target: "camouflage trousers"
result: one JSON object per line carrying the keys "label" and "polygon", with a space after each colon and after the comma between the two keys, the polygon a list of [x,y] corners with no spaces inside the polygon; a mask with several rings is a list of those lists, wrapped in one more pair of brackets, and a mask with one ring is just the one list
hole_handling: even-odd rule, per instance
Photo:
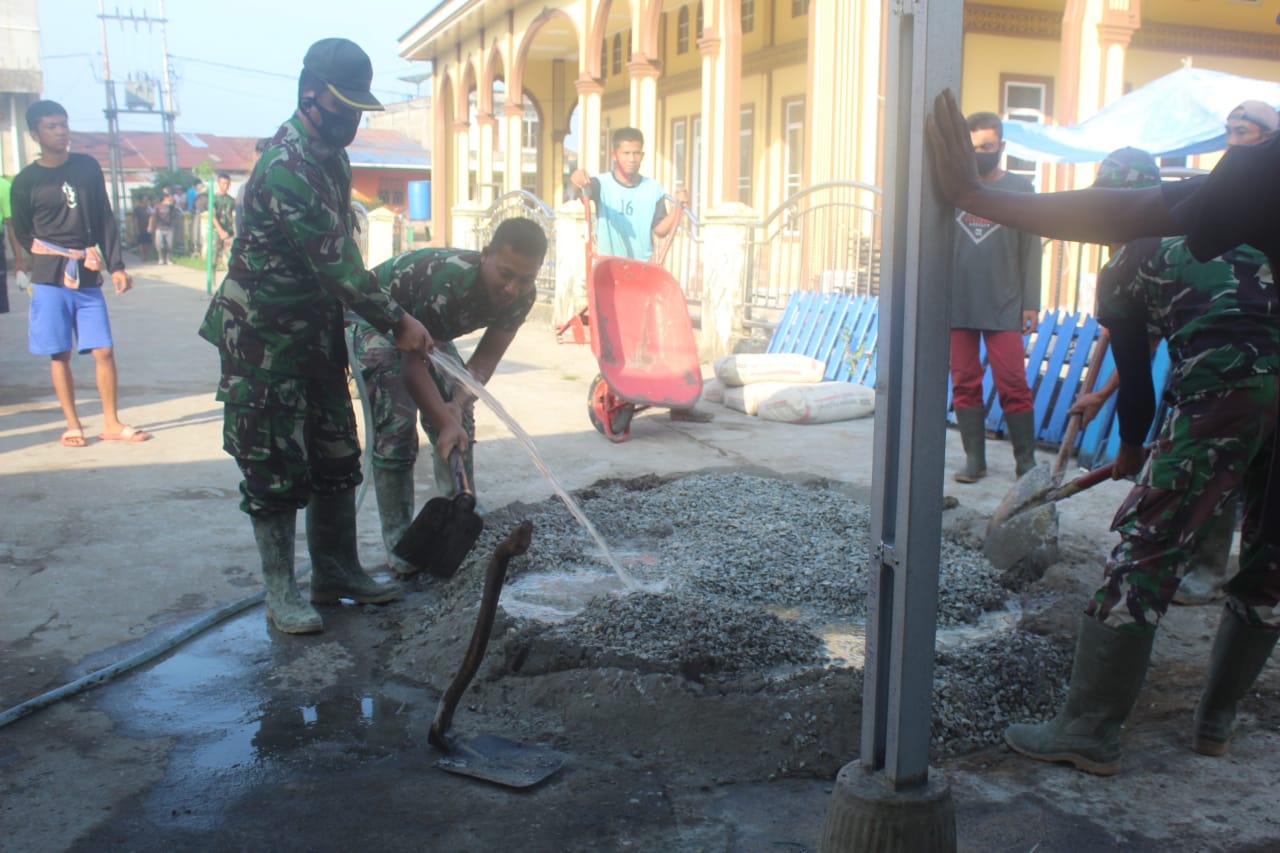
{"label": "camouflage trousers", "polygon": [[356,487],[362,479],[356,423],[344,371],[337,370],[322,379],[285,376],[225,362],[216,398],[224,404],[223,449],[236,460],[242,473],[240,509],[253,516],[295,511],[307,505],[311,493],[336,494]]}
{"label": "camouflage trousers", "polygon": [[1269,477],[1280,394],[1280,376],[1261,376],[1219,392],[1171,404],[1152,452],[1135,485],[1118,510],[1111,528],[1122,536],[1107,562],[1103,584],[1086,607],[1086,613],[1113,626],[1133,625],[1153,629],[1165,613],[1198,542],[1209,532],[1232,495],[1240,494],[1244,508],[1240,570],[1227,586],[1227,606],[1249,624],[1280,626],[1280,552],[1261,527],[1263,502]]}
{"label": "camouflage trousers", "polygon": [[[353,350],[365,384],[373,419],[373,464],[380,468],[401,470],[414,468],[419,450],[417,425],[420,420],[433,448],[439,432],[424,418],[420,418],[419,411],[401,377],[401,354],[387,337],[370,328],[361,326],[354,333]],[[468,447],[464,455],[465,470],[474,492],[473,455],[475,428],[472,408],[468,407],[464,413],[462,425],[468,436]],[[433,368],[430,373],[442,398],[447,402],[453,398],[453,382]],[[441,343],[439,348],[455,359],[462,361],[452,342]]]}

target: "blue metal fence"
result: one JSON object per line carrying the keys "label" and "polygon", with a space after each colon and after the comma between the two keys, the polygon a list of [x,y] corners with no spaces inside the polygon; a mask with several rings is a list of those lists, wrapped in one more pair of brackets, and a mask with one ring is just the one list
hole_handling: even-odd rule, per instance
{"label": "blue metal fence", "polygon": [[[804,354],[825,362],[824,378],[874,386],[876,377],[876,357],[878,300],[876,296],[804,292],[793,294],[768,345],[767,352]],[[1099,343],[1101,327],[1091,315],[1046,311],[1033,335],[1027,336],[1027,379],[1033,395],[1039,443],[1059,445],[1066,430],[1068,409],[1084,383],[1092,351]],[[1079,464],[1090,469],[1113,459],[1119,443],[1114,395],[1077,438]],[[1003,432],[1004,419],[983,346],[979,348],[984,367],[983,395],[987,408],[986,427],[995,432]],[[1169,360],[1163,341],[1153,360],[1153,378],[1156,389],[1163,389],[1169,375]],[[1094,386],[1100,389],[1115,370],[1109,348],[1101,362]]]}

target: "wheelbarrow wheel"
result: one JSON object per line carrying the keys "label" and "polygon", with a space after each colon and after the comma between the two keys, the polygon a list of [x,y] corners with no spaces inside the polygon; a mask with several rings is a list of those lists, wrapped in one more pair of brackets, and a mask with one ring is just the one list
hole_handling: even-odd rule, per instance
{"label": "wheelbarrow wheel", "polygon": [[588,415],[594,428],[615,443],[621,443],[629,439],[631,420],[637,408],[634,404],[624,401],[611,390],[602,375],[597,374],[590,387],[588,397]]}

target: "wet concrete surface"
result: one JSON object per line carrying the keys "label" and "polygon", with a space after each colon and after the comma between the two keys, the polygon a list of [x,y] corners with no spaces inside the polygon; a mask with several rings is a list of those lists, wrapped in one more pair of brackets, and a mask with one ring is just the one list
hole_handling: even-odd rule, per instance
{"label": "wet concrete surface", "polygon": [[[326,633],[315,638],[286,637],[270,631],[258,606],[184,644],[175,654],[0,728],[0,850],[619,850],[816,850],[833,778],[716,779],[706,766],[645,750],[658,734],[592,722],[605,736],[588,739],[530,718],[529,728],[503,723],[570,754],[561,772],[533,791],[514,792],[439,772],[425,735],[440,694],[431,686],[391,676],[381,668],[389,622],[377,607],[326,611]],[[144,647],[198,617],[259,588],[252,536],[236,505],[237,471],[220,449],[215,352],[193,335],[205,305],[202,276],[179,268],[139,268],[139,290],[110,300],[120,366],[122,415],[157,438],[139,446],[97,441],[78,451],[56,445],[62,426],[43,360],[25,353],[25,300],[14,294],[14,313],[0,317],[0,488],[7,506],[0,546],[0,709],[7,708]],[[1243,729],[1226,759],[1196,757],[1185,744],[1198,676],[1217,615],[1210,607],[1172,612],[1159,637],[1150,685],[1126,733],[1125,771],[1110,780],[1025,761],[994,747],[933,768],[953,788],[961,850],[1266,850],[1280,847],[1273,797],[1280,729],[1271,670],[1245,709]],[[489,387],[520,420],[570,489],[605,478],[747,466],[870,486],[871,421],[806,428],[764,423],[720,409],[713,424],[674,424],[657,411],[637,417],[630,442],[613,446],[591,430],[582,399],[596,366],[585,348],[556,346],[546,321],[530,320]],[[1060,508],[1063,546],[1096,558],[1097,566],[1063,570],[1047,579],[1066,598],[1090,589],[1112,538],[1106,528],[1125,485],[1106,484]],[[551,492],[498,424],[481,423],[477,479],[490,506],[543,499]],[[957,493],[965,506],[990,513],[1014,482],[1005,445],[991,442],[989,479]],[[90,363],[74,362],[87,435],[101,429]],[[375,510],[368,499],[360,515],[361,551],[372,565],[380,551]],[[454,726],[462,731],[490,722],[464,699]],[[418,470],[418,502],[430,495],[430,469]],[[959,464],[959,438],[947,435],[949,464]],[[422,606],[415,593],[386,610]]]}

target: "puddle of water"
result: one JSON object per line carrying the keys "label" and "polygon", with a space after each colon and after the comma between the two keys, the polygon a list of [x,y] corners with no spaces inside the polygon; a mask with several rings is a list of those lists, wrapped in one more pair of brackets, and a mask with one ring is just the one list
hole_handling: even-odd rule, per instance
{"label": "puddle of water", "polygon": [[[355,670],[338,676],[333,685],[314,690],[280,690],[271,677],[278,667],[297,660],[301,646],[268,633],[260,608],[254,608],[187,643],[168,656],[101,688],[101,707],[116,720],[121,735],[142,738],[170,737],[175,740],[164,780],[150,789],[144,801],[147,814],[157,825],[202,830],[219,827],[230,809],[256,786],[292,777],[300,760],[312,767],[318,756],[349,762],[366,755],[375,757],[418,744],[436,704],[424,690],[396,683],[370,683]],[[332,625],[335,636],[344,633],[341,625]]]}
{"label": "puddle of water", "polygon": [[[991,637],[1016,627],[1021,617],[1021,609],[1017,600],[1005,601],[1005,609],[981,613],[976,624],[965,624],[938,628],[935,637],[935,648],[952,648]],[[865,662],[866,640],[866,622],[848,621],[824,624],[816,631],[824,645],[824,653],[830,658],[833,665],[849,665],[861,668]],[[802,614],[798,607],[774,606],[767,609],[781,619],[798,620]]]}
{"label": "puddle of water", "polygon": [[587,567],[576,567],[565,571],[545,572],[522,576],[507,584],[503,591],[502,606],[507,613],[513,616],[554,624],[566,622],[581,611],[596,597],[638,591],[661,593],[669,587],[665,580],[643,584],[633,581],[634,587],[625,587],[616,575]]}
{"label": "puddle of water", "polygon": [[513,435],[525,448],[534,464],[547,480],[575,519],[580,523],[601,549],[602,555],[627,590],[639,590],[640,586],[615,558],[606,542],[556,475],[548,466],[533,442],[532,438],[492,395],[462,366],[443,354],[433,352],[431,356],[433,363],[455,380],[461,383],[474,395],[485,403],[507,426]]}

